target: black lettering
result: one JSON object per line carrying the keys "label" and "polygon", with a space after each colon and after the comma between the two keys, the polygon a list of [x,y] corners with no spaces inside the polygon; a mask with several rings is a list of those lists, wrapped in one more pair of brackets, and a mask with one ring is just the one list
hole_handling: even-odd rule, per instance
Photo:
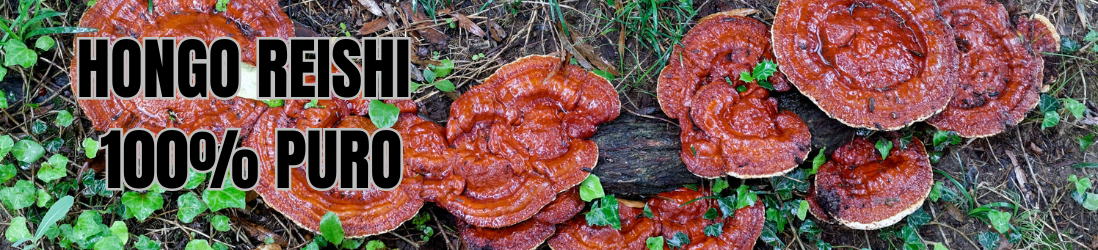
{"label": "black lettering", "polygon": [[370,160],[369,162],[370,144],[370,136],[365,130],[359,129],[345,129],[340,131],[340,149],[339,162],[341,179],[340,184],[340,189],[365,189],[369,188]]}
{"label": "black lettering", "polygon": [[177,190],[183,187],[188,179],[188,165],[187,163],[188,157],[183,157],[188,155],[188,140],[185,134],[179,129],[165,129],[160,132],[156,139],[156,165],[158,181],[159,185],[166,190]]}
{"label": "black lettering", "polygon": [[374,132],[371,150],[371,172],[370,179],[374,186],[382,190],[390,190],[396,187],[400,183],[402,176],[402,151],[400,135],[395,131],[391,129],[380,129]]}
{"label": "black lettering", "polygon": [[216,97],[222,99],[228,99],[233,97],[239,89],[240,59],[240,51],[239,46],[235,40],[227,39],[216,39],[210,46],[210,64],[209,66],[210,76],[209,80],[210,84],[210,92]]}
{"label": "black lettering", "polygon": [[112,72],[112,89],[116,96],[125,99],[136,97],[140,94],[142,87],[140,83],[142,72],[141,68],[143,64],[142,59],[141,46],[137,41],[131,38],[118,38],[114,44],[111,53],[112,58],[111,62]]}
{"label": "black lettering", "polygon": [[286,190],[290,188],[291,172],[291,168],[298,167],[303,164],[308,152],[308,147],[305,136],[300,130],[294,129],[278,129],[276,132],[276,143],[275,141],[276,153],[275,157],[276,165],[276,189]]}
{"label": "black lettering", "polygon": [[93,98],[93,96],[100,98],[105,98],[109,97],[109,75],[108,71],[109,67],[109,40],[106,38],[90,38],[82,37],[77,39],[78,64],[76,65],[78,73],[78,98]]}
{"label": "black lettering", "polygon": [[[286,67],[288,56],[286,41],[276,38],[262,38],[257,40],[257,66],[259,86],[258,87],[258,97],[267,99],[272,98],[287,98],[286,85],[273,85],[276,83],[286,83],[287,79],[287,71]],[[286,188],[289,188],[288,183]]]}
{"label": "black lettering", "polygon": [[175,84],[172,80],[174,72],[172,70],[173,58],[175,54],[175,43],[174,38],[165,38],[161,39],[148,37],[144,38],[145,60],[144,97],[149,98],[156,98],[160,97],[169,98],[174,98],[175,90]]}
{"label": "black lettering", "polygon": [[361,69],[351,60],[361,58],[361,51],[358,43],[352,39],[338,39],[333,45],[331,50],[333,55],[332,60],[338,71],[332,74],[331,78],[332,90],[338,98],[347,99],[354,99],[363,90]]}
{"label": "black lettering", "polygon": [[208,98],[209,94],[207,89],[209,76],[207,73],[207,48],[205,43],[200,40],[191,38],[182,40],[179,44],[177,60],[177,84],[180,95],[186,98]]}

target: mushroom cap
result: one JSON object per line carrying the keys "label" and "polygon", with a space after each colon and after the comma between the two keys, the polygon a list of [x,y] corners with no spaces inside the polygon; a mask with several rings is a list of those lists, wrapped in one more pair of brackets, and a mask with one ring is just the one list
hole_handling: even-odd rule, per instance
{"label": "mushroom cap", "polygon": [[779,3],[773,27],[774,52],[781,70],[798,89],[830,116],[852,127],[880,130],[895,130],[928,118],[944,109],[953,95],[957,52],[950,26],[940,17],[934,2],[929,0],[874,0],[864,1],[846,0],[832,1],[810,0],[788,0]]}
{"label": "mushroom cap", "polygon": [[882,228],[894,224],[920,207],[930,191],[933,181],[931,166],[922,142],[915,137],[905,150],[898,139],[892,140],[894,146],[885,160],[881,160],[881,156],[873,143],[860,137],[848,144],[835,150],[830,160],[820,167],[816,176],[814,196],[810,196],[823,212],[840,223],[853,229],[870,230]]}
{"label": "mushroom cap", "polygon": [[[648,205],[655,217],[658,217],[661,225],[661,233],[666,239],[672,237],[679,232],[687,234],[691,242],[682,249],[752,249],[756,241],[760,236],[765,222],[765,209],[762,200],[757,200],[754,205],[738,209],[734,212],[734,216],[727,217],[719,216],[713,220],[707,220],[702,217],[711,208],[720,208],[715,199],[698,199],[712,194],[683,188],[677,190],[660,194],[655,198],[649,200]],[[716,223],[723,223],[722,234],[717,237],[710,237],[704,234],[704,227]]]}
{"label": "mushroom cap", "polygon": [[550,248],[558,250],[585,249],[645,249],[647,237],[654,237],[659,235],[661,227],[657,219],[647,217],[643,215],[643,208],[630,207],[623,202],[619,202],[618,206],[619,217],[621,221],[621,230],[608,226],[589,226],[584,216],[576,216],[559,227],[558,234],[548,241]]}
{"label": "mushroom cap", "polygon": [[985,137],[1000,133],[1007,127],[1016,124],[1025,118],[1027,112],[1037,106],[1039,98],[1039,91],[1042,81],[1043,59],[1025,46],[1026,41],[1010,25],[1009,17],[1004,7],[998,2],[981,0],[944,0],[939,2],[943,17],[953,28],[956,43],[959,50],[959,66],[956,76],[957,83],[953,99],[944,111],[926,121],[941,130],[952,130],[965,137]]}
{"label": "mushroom cap", "polygon": [[[348,102],[340,100],[323,100],[319,103],[327,108],[299,109],[305,101],[289,101],[284,107],[270,108],[255,126],[254,131],[242,144],[253,149],[260,156],[262,177],[254,190],[263,197],[266,204],[280,212],[303,228],[315,231],[319,229],[319,222],[326,212],[331,211],[340,217],[345,234],[349,237],[357,237],[374,235],[390,231],[415,216],[425,202],[420,196],[422,179],[406,167],[400,185],[391,191],[382,191],[377,189],[361,190],[341,190],[338,186],[321,192],[308,185],[305,166],[291,169],[291,190],[275,190],[275,128],[299,128],[304,125],[310,128],[361,128],[371,133],[377,129],[368,118],[357,116],[346,116],[339,119]],[[406,158],[417,145],[414,133],[405,133],[416,126],[437,125],[416,116],[414,110],[410,113],[403,113],[393,128],[403,135]],[[337,113],[330,110],[343,110]]]}
{"label": "mushroom cap", "polygon": [[491,249],[496,250],[519,249],[535,249],[556,232],[556,225],[562,223],[573,217],[583,209],[585,204],[579,195],[578,188],[573,188],[557,195],[555,200],[547,205],[532,218],[523,222],[511,226],[500,228],[489,228],[473,227],[460,220],[458,222],[463,241],[471,249]]}
{"label": "mushroom cap", "polygon": [[817,201],[815,190],[815,182],[811,183],[805,199],[809,205],[809,212],[815,216],[820,222],[831,223],[835,223],[834,219],[824,211]]}
{"label": "mushroom cap", "polygon": [[[762,178],[780,175],[793,169],[807,157],[811,138],[807,127],[796,114],[788,111],[778,111],[776,99],[770,98],[767,90],[754,83],[745,83],[739,80],[739,73],[752,70],[758,62],[774,59],[768,38],[769,29],[763,22],[744,16],[755,11],[738,10],[713,14],[701,19],[698,24],[687,33],[682,42],[684,46],[675,46],[669,62],[658,79],[657,94],[661,107],[667,115],[680,120],[682,147],[681,157],[691,171],[701,177],[712,178],[728,175],[740,178]],[[776,73],[768,78],[777,91],[789,90],[789,85],[781,74]],[[736,86],[746,87],[746,91],[737,93]]]}
{"label": "mushroom cap", "polygon": [[[173,37],[177,39],[196,37],[210,42],[219,37],[230,37],[236,39],[241,48],[241,61],[254,64],[256,48],[255,41],[257,37],[292,37],[294,30],[290,19],[281,10],[277,2],[272,0],[252,0],[232,1],[226,12],[215,12],[216,0],[175,1],[159,1],[150,13],[148,2],[112,0],[98,2],[86,11],[78,26],[99,29],[95,32],[77,34],[76,37],[106,37],[112,39],[124,37]],[[110,99],[92,100],[77,100],[95,128],[102,130],[110,128],[144,128],[154,132],[170,127],[179,128],[187,132],[203,129],[214,131],[220,135],[224,128],[242,128],[244,135],[263,113],[267,107],[260,102],[241,98],[219,101],[204,99],[186,100],[182,98],[156,100],[139,97],[128,100],[112,97]],[[80,82],[75,69],[77,60],[73,60],[71,67],[72,88],[75,92]]]}
{"label": "mushroom cap", "polygon": [[1019,35],[1023,37],[1031,49],[1038,54],[1045,53],[1054,53],[1060,51],[1061,42],[1061,38],[1055,27],[1046,16],[1038,14],[1034,14],[1030,17],[1022,16],[1015,17],[1015,27]]}
{"label": "mushroom cap", "polygon": [[437,204],[475,227],[506,227],[528,219],[560,193],[582,182],[597,163],[598,149],[595,143],[586,139],[594,134],[597,124],[617,118],[620,107],[617,93],[606,79],[576,66],[561,62],[560,58],[544,56],[528,56],[501,67],[482,84],[469,90],[452,104],[445,137],[452,147],[451,167],[427,179],[446,181],[440,192],[426,195],[435,199]]}

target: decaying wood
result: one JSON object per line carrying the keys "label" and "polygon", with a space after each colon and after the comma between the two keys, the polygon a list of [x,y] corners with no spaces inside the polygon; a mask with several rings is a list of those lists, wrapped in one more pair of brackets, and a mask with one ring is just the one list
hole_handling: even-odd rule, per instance
{"label": "decaying wood", "polygon": [[702,179],[689,172],[679,156],[681,148],[678,127],[662,121],[641,118],[624,114],[615,120],[601,125],[592,139],[599,145],[599,161],[592,173],[600,177],[604,190],[610,194],[615,194],[620,198],[636,199],[646,195],[651,195],[673,190],[682,187],[686,184],[700,183]]}

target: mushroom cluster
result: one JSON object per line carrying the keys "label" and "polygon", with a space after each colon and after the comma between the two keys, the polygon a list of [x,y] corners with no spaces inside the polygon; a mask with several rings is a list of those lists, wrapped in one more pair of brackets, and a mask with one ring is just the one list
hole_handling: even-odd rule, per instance
{"label": "mushroom cluster", "polygon": [[835,150],[830,161],[819,167],[815,182],[811,188],[807,199],[812,213],[822,221],[839,223],[854,229],[871,230],[886,227],[896,223],[906,216],[919,209],[928,195],[933,184],[932,171],[928,156],[922,143],[918,138],[912,138],[910,143],[904,144],[898,139],[891,139],[894,146],[885,156],[876,149],[873,143],[860,136],[848,144]]}
{"label": "mushroom cluster", "polygon": [[661,107],[668,116],[680,121],[682,146],[681,157],[691,172],[708,179],[728,175],[740,178],[762,178],[780,175],[793,169],[808,156],[811,138],[807,126],[794,112],[777,110],[777,100],[770,97],[768,88],[778,91],[786,91],[791,87],[778,72],[766,78],[747,82],[739,80],[742,72],[752,72],[756,65],[774,59],[769,39],[769,29],[764,23],[746,16],[755,10],[735,10],[713,14],[703,18],[683,37],[681,46],[675,46],[668,63],[658,78],[657,95]]}
{"label": "mushroom cluster", "polygon": [[558,194],[555,200],[547,205],[532,218],[520,223],[511,226],[498,228],[474,227],[462,221],[458,221],[458,227],[465,245],[472,249],[493,249],[497,250],[516,249],[535,249],[551,236],[556,233],[557,225],[569,220],[583,209],[585,204],[579,195],[578,188],[573,188],[568,191]]}
{"label": "mushroom cluster", "polygon": [[[716,200],[705,198],[713,194],[705,191],[697,191],[685,188],[659,194],[639,207],[628,207],[626,202],[619,202],[619,214],[622,229],[618,230],[607,226],[590,226],[583,217],[577,216],[560,227],[558,235],[548,241],[551,248],[559,250],[572,249],[644,249],[648,237],[662,236],[666,239],[672,239],[681,234],[687,237],[680,249],[752,249],[763,229],[765,218],[765,209],[762,201],[758,200],[752,205],[735,210],[730,217],[718,216],[712,219],[705,219],[706,211],[719,208]],[[715,224],[721,229],[719,235],[709,237],[703,229]],[[651,215],[645,215],[642,209],[645,205],[651,209]]]}

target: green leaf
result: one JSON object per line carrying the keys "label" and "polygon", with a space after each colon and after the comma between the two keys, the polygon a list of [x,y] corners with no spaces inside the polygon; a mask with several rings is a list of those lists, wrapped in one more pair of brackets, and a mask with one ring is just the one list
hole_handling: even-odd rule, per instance
{"label": "green leaf", "polygon": [[652,218],[654,217],[652,212],[650,208],[647,203],[646,203],[643,209],[643,215],[648,218]]}
{"label": "green leaf", "polygon": [[67,176],[67,166],[68,160],[65,156],[58,154],[53,154],[49,159],[47,163],[43,163],[37,174],[37,178],[45,182],[50,182]]}
{"label": "green leaf", "polygon": [[124,222],[120,221],[114,221],[110,227],[111,234],[116,237],[120,240],[122,245],[125,245],[128,241],[129,235],[127,226]]}
{"label": "green leaf", "polygon": [[329,211],[324,215],[319,223],[319,230],[324,238],[328,241],[338,245],[343,241],[345,234],[342,228],[339,216]]}
{"label": "green leaf", "polygon": [[1058,113],[1054,111],[1053,111],[1045,113],[1041,126],[1042,129],[1054,127],[1059,124],[1060,117]]}
{"label": "green leaf", "polygon": [[42,157],[45,152],[44,148],[36,142],[30,139],[25,139],[19,141],[15,143],[13,148],[11,152],[15,159],[21,162],[32,163],[36,161]]}
{"label": "green leaf", "polygon": [[926,224],[932,219],[930,215],[920,208],[915,211],[910,215],[907,218],[908,225],[910,225],[914,227],[918,227]]}
{"label": "green leaf", "polygon": [[945,184],[940,181],[936,181],[932,188],[928,196],[933,202],[937,202],[940,198],[942,194],[942,190],[944,185]]}
{"label": "green leaf", "polygon": [[716,208],[709,208],[703,215],[703,219],[711,220],[716,219],[719,215],[719,213]]}
{"label": "green leaf", "polygon": [[[1,90],[0,91],[0,109],[4,109],[8,108],[7,96],[5,92]],[[3,67],[0,67],[0,80],[4,79],[5,76],[6,78],[7,70],[7,69]]]}
{"label": "green leaf", "polygon": [[436,77],[436,73],[432,70],[430,69],[426,69],[422,71],[422,74],[424,78],[425,82],[431,83],[435,81]]}
{"label": "green leaf", "polygon": [[704,227],[703,231],[706,236],[712,237],[716,237],[720,236],[723,232],[723,223],[717,223],[709,225],[708,225]]}
{"label": "green leaf", "polygon": [[756,65],[754,69],[752,74],[754,78],[759,79],[766,79],[773,75],[778,69],[778,65],[774,62],[765,58],[763,61]]}
{"label": "green leaf", "polygon": [[688,235],[680,231],[681,232],[677,232],[669,239],[667,239],[667,242],[670,247],[674,249],[675,248],[681,249],[690,243],[690,240]]}
{"label": "green leaf", "polygon": [[777,229],[777,233],[780,234],[783,232],[788,221],[781,211],[772,207],[765,210],[765,219],[767,222],[771,222],[775,224],[775,228]]}
{"label": "green leaf", "polygon": [[990,222],[991,226],[1001,233],[1005,234],[1011,228],[1010,221],[1012,214],[1009,212],[1004,212],[997,210],[993,209],[988,212],[987,216]]}
{"label": "green leaf", "polygon": [[434,83],[434,86],[441,91],[446,92],[451,92],[455,90],[456,88],[452,82],[449,80],[443,79]]}
{"label": "green leaf", "polygon": [[729,186],[728,182],[724,179],[717,178],[719,179],[716,179],[714,184],[712,188],[713,193],[718,195],[725,189]]}
{"label": "green leaf", "polygon": [[197,240],[192,240],[186,244],[185,249],[186,250],[213,250],[212,248],[209,244],[207,240],[201,240],[195,239]]}
{"label": "green leaf", "polygon": [[718,204],[723,216],[721,217],[725,218],[733,216],[736,210],[735,206],[736,202],[736,198],[732,196],[723,197],[717,198]]}
{"label": "green leaf", "polygon": [[322,105],[318,105],[318,101],[320,100],[314,99],[303,105],[304,110],[305,109],[316,108],[326,108],[326,107]]}
{"label": "green leaf", "polygon": [[[737,92],[740,93],[747,91],[747,87],[745,85],[741,85],[736,87]],[[695,154],[696,156],[696,151]]]}
{"label": "green leaf", "polygon": [[1074,99],[1070,98],[1061,98],[1060,100],[1064,105],[1065,109],[1074,115],[1077,119],[1081,119],[1085,118],[1084,116],[1084,112],[1086,108],[1085,105]]}
{"label": "green leaf", "polygon": [[37,189],[36,196],[37,200],[36,205],[39,207],[43,207],[47,206],[50,201],[52,200],[52,196],[49,193],[49,192],[44,189]]}
{"label": "green leaf", "polygon": [[594,174],[590,174],[580,185],[580,190],[579,190],[581,199],[587,202],[600,198],[604,197],[604,191],[601,185],[600,178]]}
{"label": "green leaf", "polygon": [[921,240],[918,234],[916,229],[911,225],[907,225],[902,227],[900,231],[900,239],[904,241],[905,245],[912,244],[924,245]]}
{"label": "green leaf", "polygon": [[1083,39],[1083,41],[1088,42],[1093,42],[1098,41],[1098,32],[1097,32],[1094,30],[1090,30],[1085,36]]}
{"label": "green leaf", "polygon": [[27,68],[32,67],[37,61],[38,55],[34,50],[27,48],[25,44],[21,41],[16,39],[10,39],[3,47],[5,54],[4,66],[6,67],[18,65]]}
{"label": "green leaf", "polygon": [[1079,163],[1072,164],[1073,168],[1098,168],[1098,163],[1088,162],[1081,162]]}
{"label": "green leaf", "polygon": [[420,87],[424,86],[424,84],[420,84],[416,82],[412,81],[410,81],[410,88],[409,88],[411,92],[413,92],[417,91]]}
{"label": "green leaf", "polygon": [[609,81],[611,81],[615,80],[615,76],[612,74],[603,70],[595,69],[594,68],[593,73],[606,79]]}
{"label": "green leaf", "polygon": [[753,82],[755,79],[751,74],[750,72],[744,71],[740,73],[739,81],[740,80],[744,82]]}
{"label": "green leaf", "polygon": [[1098,194],[1087,192],[1089,193],[1085,193],[1086,195],[1085,199],[1084,200],[1081,204],[1085,209],[1092,211],[1094,211],[1098,210]]}
{"label": "green leaf", "polygon": [[799,228],[798,230],[801,232],[806,234],[810,236],[815,236],[822,232],[822,230],[818,228],[815,224],[815,222],[810,219],[806,219]]}
{"label": "green leaf", "polygon": [[201,185],[205,181],[207,177],[207,173],[202,173],[192,170],[194,169],[188,169],[188,180],[184,186],[185,189],[194,189]]}
{"label": "green leaf", "polygon": [[1094,141],[1095,134],[1091,132],[1091,134],[1081,137],[1078,139],[1080,147],[1082,152],[1085,152],[1089,147],[1089,146],[1093,145]]}
{"label": "green leaf", "polygon": [[1045,113],[1057,111],[1059,108],[1060,103],[1059,100],[1046,93],[1042,93],[1040,97],[1038,106],[1041,113]]}
{"label": "green leaf", "polygon": [[888,156],[894,144],[890,141],[882,138],[878,140],[875,146],[877,150],[878,150],[882,157],[882,160],[887,159]]}
{"label": "green leaf", "polygon": [[737,196],[736,205],[735,209],[737,210],[741,208],[748,207],[754,205],[758,201],[758,197],[756,193],[748,189],[748,185],[742,185],[736,190]]}
{"label": "green leaf", "polygon": [[[2,160],[11,150],[15,144],[12,138],[8,135],[2,135],[4,136],[0,136],[0,160]],[[1,95],[3,93],[1,92],[0,92]]]}
{"label": "green leaf", "polygon": [[18,180],[14,186],[0,189],[0,202],[3,202],[3,205],[9,209],[14,210],[19,210],[30,206],[34,204],[35,200],[36,189],[30,181],[24,180]]}
{"label": "green leaf", "polygon": [[89,240],[93,236],[99,234],[101,230],[102,219],[97,211],[86,210],[80,214],[74,226],[73,226],[71,234],[69,234],[74,242],[81,242]]}
{"label": "green leaf", "polygon": [[223,12],[227,11],[228,3],[229,5],[229,0],[217,0],[216,4],[215,5],[215,9],[219,12]]}
{"label": "green leaf", "polygon": [[757,81],[757,85],[758,85],[761,87],[770,91],[774,91],[775,90],[773,86],[769,81],[760,79]]}
{"label": "green leaf", "polygon": [[454,63],[449,59],[445,59],[440,61],[441,65],[429,65],[429,67],[433,69],[431,70],[437,78],[445,77],[451,72],[454,67]]}
{"label": "green leaf", "polygon": [[56,43],[54,39],[49,36],[44,36],[39,38],[38,38],[36,42],[35,43],[35,47],[43,51],[48,50],[54,47]]}
{"label": "green leaf", "polygon": [[26,222],[26,218],[22,216],[12,218],[9,225],[5,232],[5,237],[8,241],[13,242],[17,242],[23,239],[31,238],[32,236],[27,227]]}
{"label": "green leaf", "polygon": [[273,99],[275,100],[263,100],[261,101],[269,106],[267,107],[280,107],[284,105],[285,104],[285,100],[277,99]]}
{"label": "green leaf", "polygon": [[121,200],[126,209],[126,214],[131,215],[138,219],[139,221],[143,221],[154,212],[163,207],[163,198],[161,194],[149,192],[150,193],[141,193],[130,191],[123,193]]}
{"label": "green leaf", "polygon": [[75,27],[51,27],[49,28],[44,28],[36,29],[27,34],[24,38],[30,38],[41,35],[59,34],[68,33],[80,33],[95,32],[99,30],[93,28]]}
{"label": "green leaf", "polygon": [[646,240],[646,245],[648,250],[663,250],[664,240],[663,236],[658,236],[654,237],[648,237]]}
{"label": "green leaf", "polygon": [[216,242],[210,247],[214,250],[229,250],[229,247],[223,243],[220,242]]}
{"label": "green leaf", "polygon": [[947,146],[952,144],[955,145],[960,143],[961,139],[956,133],[955,131],[945,131],[939,130],[934,133],[932,141],[933,141],[933,145],[935,149],[940,150]]}
{"label": "green leaf", "polygon": [[32,123],[31,128],[31,132],[34,134],[41,134],[45,132],[48,128],[47,124],[44,122],[40,120],[36,120]]}
{"label": "green leaf", "polygon": [[70,209],[74,201],[74,197],[66,195],[57,200],[49,209],[41,220],[36,233],[35,238],[40,239],[45,233],[47,228],[49,228],[55,225],[57,221],[64,217]]}
{"label": "green leaf", "polygon": [[618,212],[618,203],[613,195],[606,195],[592,204],[589,212],[585,216],[588,225],[599,226],[610,226],[619,230],[621,229],[621,221]]}
{"label": "green leaf", "polygon": [[1085,193],[1088,189],[1092,187],[1092,183],[1089,177],[1079,178],[1078,179],[1076,175],[1073,174],[1068,177],[1069,182],[1071,182],[1075,184],[1075,191],[1081,193]]}
{"label": "green leaf", "polygon": [[1081,44],[1071,39],[1070,37],[1064,36],[1061,40],[1061,47],[1060,52],[1064,54],[1072,54],[1077,51],[1081,48]]}
{"label": "green leaf", "polygon": [[143,235],[138,236],[138,240],[134,243],[134,247],[138,250],[157,250],[161,249],[161,242],[159,241],[153,240]]}
{"label": "green leaf", "polygon": [[124,244],[117,236],[109,235],[111,236],[100,237],[95,243],[93,249],[96,250],[113,250],[122,249]]}
{"label": "green leaf", "polygon": [[379,240],[372,240],[368,242],[367,241],[366,246],[365,245],[366,250],[381,250],[386,249],[386,247],[384,243]]}
{"label": "green leaf", "polygon": [[397,121],[400,110],[394,104],[388,104],[378,100],[373,100],[370,102],[368,114],[370,119],[377,128],[388,128],[394,125]]}
{"label": "green leaf", "polygon": [[196,216],[206,211],[207,207],[193,192],[187,192],[177,198],[177,205],[178,207],[177,216],[181,223],[191,223]]}
{"label": "green leaf", "polygon": [[4,183],[8,180],[14,177],[16,173],[16,167],[12,164],[0,164],[0,184]]}
{"label": "green leaf", "polygon": [[[312,242],[311,242],[301,249],[304,250],[319,250],[319,248],[318,244],[314,241]],[[368,247],[370,247],[369,242],[367,245],[367,249],[371,249]],[[383,248],[374,248],[377,249],[385,249]]]}
{"label": "green leaf", "polygon": [[809,203],[805,200],[801,200],[798,207],[796,212],[796,216],[801,220],[804,220],[807,214],[808,208],[809,210]]}
{"label": "green leaf", "polygon": [[999,245],[1000,235],[997,233],[990,231],[985,231],[980,233],[979,233],[977,238],[980,245],[986,250],[990,250],[997,249]]}
{"label": "green leaf", "polygon": [[45,143],[44,148],[45,148],[47,152],[54,153],[59,153],[62,146],[63,148],[64,144],[64,140],[60,138],[54,138]]}
{"label": "green leaf", "polygon": [[245,204],[246,193],[232,186],[227,186],[221,190],[203,190],[202,199],[207,205],[211,212],[215,212],[225,208],[244,208]]}
{"label": "green leaf", "polygon": [[82,143],[82,144],[86,157],[90,159],[95,158],[98,152],[99,146],[99,142],[91,138],[85,138]]}
{"label": "green leaf", "polygon": [[809,175],[813,175],[817,173],[819,167],[823,165],[823,164],[827,162],[827,156],[825,155],[826,147],[824,147],[819,150],[817,154],[814,158],[812,164],[812,168],[810,172],[809,171]]}
{"label": "green leaf", "polygon": [[71,113],[66,110],[63,110],[59,111],[55,119],[55,125],[57,125],[63,127],[68,127],[72,124],[73,120],[73,117]]}
{"label": "green leaf", "polygon": [[218,231],[223,232],[229,231],[231,229],[231,225],[230,221],[228,217],[223,215],[214,215],[210,220],[211,223],[213,228]]}
{"label": "green leaf", "polygon": [[933,250],[950,250],[944,246],[940,243],[934,243],[933,246],[934,244]]}

